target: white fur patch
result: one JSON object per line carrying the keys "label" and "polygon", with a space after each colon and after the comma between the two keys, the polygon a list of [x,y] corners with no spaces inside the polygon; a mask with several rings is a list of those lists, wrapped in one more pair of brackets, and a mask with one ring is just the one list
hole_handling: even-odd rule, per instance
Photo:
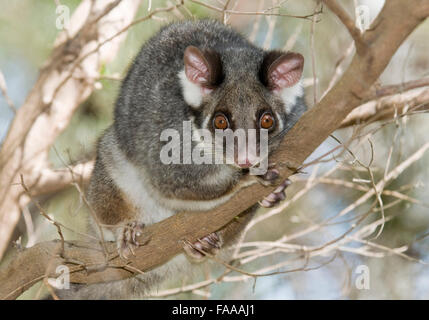
{"label": "white fur patch", "polygon": [[147,189],[146,184],[148,183],[146,179],[136,167],[126,159],[121,150],[120,151],[115,145],[111,151],[114,159],[111,163],[118,164],[113,168],[108,169],[111,176],[115,182],[126,195],[135,207],[139,209],[140,213],[139,221],[140,221],[146,224],[150,224],[158,222],[173,215],[174,211],[162,207],[158,201],[153,196],[151,192]]}
{"label": "white fur patch", "polygon": [[280,91],[280,95],[284,103],[285,107],[285,111],[288,115],[289,114],[296,103],[298,97],[301,97],[303,94],[303,88],[302,83],[300,80],[298,83],[291,87],[285,88]]}
{"label": "white fur patch", "polygon": [[195,108],[199,108],[202,104],[203,94],[200,86],[190,81],[187,77],[185,73],[185,70],[181,70],[178,75],[182,86],[182,92],[186,103]]}
{"label": "white fur patch", "polygon": [[[109,172],[114,181],[130,200],[134,206],[138,208],[140,212],[139,221],[148,224],[155,223],[167,218],[180,211],[207,211],[227,201],[232,195],[231,193],[219,198],[211,200],[186,200],[167,198],[164,197],[151,187],[148,176],[143,171],[138,169],[131,163],[127,159],[117,147],[113,147],[112,153],[114,160],[112,163],[118,164],[114,169],[110,168]],[[207,184],[220,182],[214,178],[213,181],[207,181]],[[230,177],[230,173],[228,170],[222,178]]]}

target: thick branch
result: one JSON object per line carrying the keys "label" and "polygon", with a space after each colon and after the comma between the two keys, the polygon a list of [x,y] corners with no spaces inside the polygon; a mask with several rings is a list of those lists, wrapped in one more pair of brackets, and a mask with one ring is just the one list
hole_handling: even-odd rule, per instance
{"label": "thick branch", "polygon": [[[164,263],[182,251],[182,239],[193,241],[221,228],[237,215],[271,192],[275,188],[266,188],[260,185],[253,185],[240,191],[227,203],[209,212],[181,213],[147,228],[145,236],[150,236],[149,244],[139,247],[136,251],[136,256],[132,258],[127,266],[112,253],[108,265],[104,265],[105,260],[101,249],[88,248],[91,244],[80,244],[66,245],[65,255],[71,263],[55,255],[59,242],[47,242],[39,244],[16,255],[9,266],[0,271],[0,297],[13,299],[35,282],[41,279],[45,274],[54,275],[47,267],[54,269],[59,264],[66,264],[72,269],[71,282],[90,283],[122,279],[133,275],[136,269],[146,271]],[[319,104],[306,113],[287,135],[281,147],[271,160],[286,166],[278,166],[283,179],[295,172],[292,168],[297,168],[341,123],[350,112],[361,103],[360,97],[364,97],[382,72],[400,45],[429,13],[429,0],[389,0],[385,5],[371,29],[363,35],[366,43],[370,44],[364,52],[354,57],[349,67],[341,79]],[[76,266],[76,261],[88,266],[105,266],[86,272],[82,266]],[[108,250],[115,252],[114,245],[109,243]]]}

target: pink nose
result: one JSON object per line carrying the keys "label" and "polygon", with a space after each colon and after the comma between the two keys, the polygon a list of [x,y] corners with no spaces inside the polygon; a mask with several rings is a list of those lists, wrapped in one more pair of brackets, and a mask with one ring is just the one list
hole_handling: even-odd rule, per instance
{"label": "pink nose", "polygon": [[252,165],[248,159],[246,157],[246,162],[244,163],[239,164],[240,167],[243,168],[248,168],[252,166]]}

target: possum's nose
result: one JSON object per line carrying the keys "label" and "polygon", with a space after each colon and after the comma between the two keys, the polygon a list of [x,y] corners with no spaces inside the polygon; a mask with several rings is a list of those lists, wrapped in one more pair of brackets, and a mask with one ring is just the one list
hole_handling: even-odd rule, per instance
{"label": "possum's nose", "polygon": [[244,169],[245,168],[249,168],[253,166],[258,163],[259,159],[257,156],[257,154],[259,150],[259,146],[254,143],[255,144],[250,143],[246,143],[243,145],[239,145],[235,150],[235,163],[240,167]]}
{"label": "possum's nose", "polygon": [[249,168],[253,165],[252,164],[249,160],[247,157],[244,163],[238,163],[238,165],[242,168]]}

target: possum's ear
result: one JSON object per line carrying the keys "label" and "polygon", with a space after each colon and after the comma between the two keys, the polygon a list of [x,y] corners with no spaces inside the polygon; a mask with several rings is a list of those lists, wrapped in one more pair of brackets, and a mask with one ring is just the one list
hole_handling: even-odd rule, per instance
{"label": "possum's ear", "polygon": [[260,77],[263,84],[271,90],[276,91],[291,87],[298,83],[302,75],[304,63],[304,59],[302,55],[298,53],[289,52],[287,53],[283,53],[279,51],[271,51],[266,54],[260,70]]}
{"label": "possum's ear", "polygon": [[193,46],[188,46],[184,53],[185,74],[188,80],[195,84],[207,89],[213,89],[222,81],[222,66],[220,57],[218,53],[212,50],[204,50],[202,51]]}

